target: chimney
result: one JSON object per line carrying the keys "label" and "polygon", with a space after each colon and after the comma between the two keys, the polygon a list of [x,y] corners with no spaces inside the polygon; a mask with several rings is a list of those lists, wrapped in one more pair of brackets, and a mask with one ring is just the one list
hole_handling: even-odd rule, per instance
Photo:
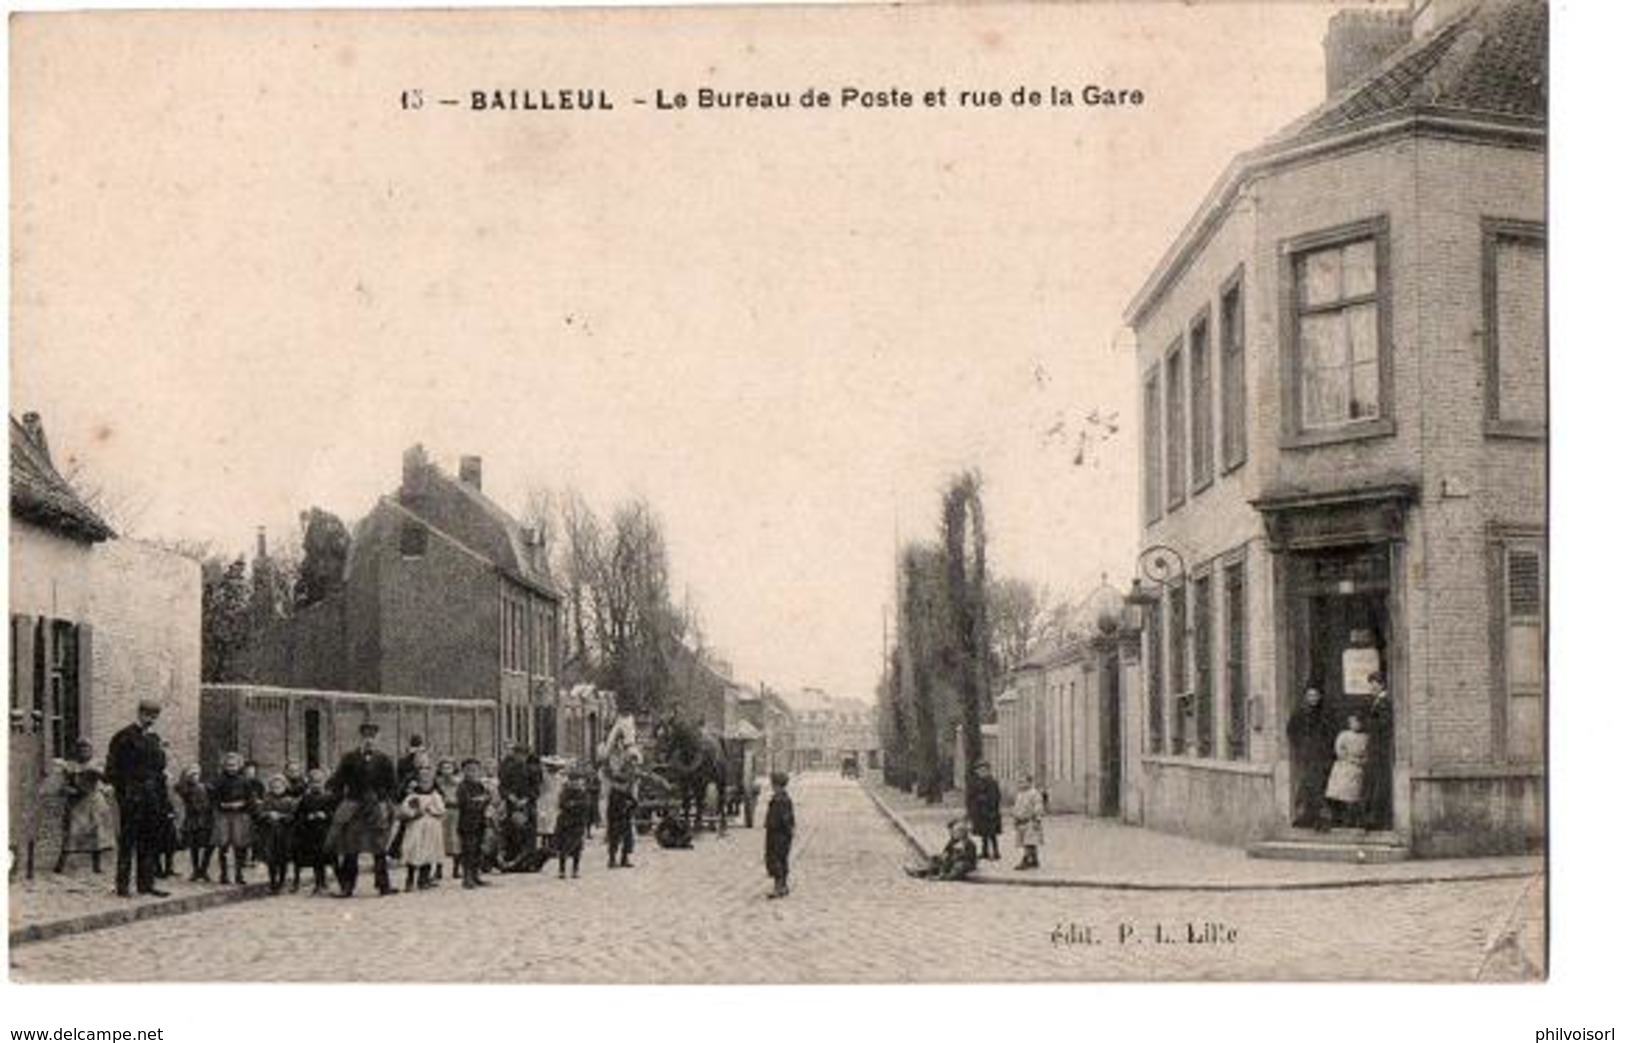
{"label": "chimney", "polygon": [[482,474],[482,462],[481,457],[474,455],[465,455],[460,458],[459,467],[459,480],[477,490],[481,488]]}
{"label": "chimney", "polygon": [[1401,10],[1375,10],[1360,9],[1337,12],[1330,20],[1324,42],[1327,96],[1334,96],[1371,71],[1412,38],[1412,12]]}
{"label": "chimney", "polygon": [[427,473],[430,466],[426,452],[421,444],[416,444],[405,451],[403,455],[402,474],[402,496],[409,499],[421,495],[426,489]]}
{"label": "chimney", "polygon": [[257,527],[256,548],[256,561],[263,562],[268,559],[268,555],[266,531],[265,527],[262,525]]}
{"label": "chimney", "polygon": [[21,421],[25,433],[30,441],[45,458],[50,463],[50,452],[40,415],[36,412],[31,411],[24,414]]}

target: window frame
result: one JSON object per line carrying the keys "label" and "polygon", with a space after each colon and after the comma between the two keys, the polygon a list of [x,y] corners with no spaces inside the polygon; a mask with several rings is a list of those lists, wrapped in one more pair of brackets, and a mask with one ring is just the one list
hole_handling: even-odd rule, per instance
{"label": "window frame", "polygon": [[[1248,762],[1251,754],[1252,713],[1250,704],[1249,649],[1249,587],[1246,551],[1244,547],[1223,556],[1219,561],[1220,593],[1223,621],[1223,686],[1225,705],[1225,727],[1224,758],[1233,761]],[[1237,580],[1233,588],[1239,590],[1238,604],[1231,603],[1232,577]]]}
{"label": "window frame", "polygon": [[1162,363],[1160,356],[1143,377],[1141,384],[1142,434],[1142,509],[1145,515],[1145,527],[1151,526],[1162,519],[1164,512],[1163,417]]}
{"label": "window frame", "polygon": [[[1245,266],[1239,266],[1220,287],[1215,322],[1217,329],[1219,373],[1218,393],[1220,434],[1218,459],[1221,475],[1225,475],[1245,465],[1248,454],[1246,351],[1246,329]],[[1226,321],[1225,304],[1233,296],[1236,302],[1236,322]],[[1232,375],[1237,382],[1238,401],[1232,404],[1229,395]],[[1232,326],[1240,331],[1234,338],[1234,351],[1229,350]],[[1232,430],[1235,437],[1232,445]]]}
{"label": "window frame", "polygon": [[1201,759],[1214,759],[1218,752],[1217,715],[1215,711],[1217,680],[1214,669],[1215,635],[1214,618],[1217,606],[1214,596],[1214,571],[1209,563],[1193,571],[1189,588],[1187,610],[1190,633],[1190,665],[1189,688],[1191,699],[1194,756]]}
{"label": "window frame", "polygon": [[[1490,638],[1493,705],[1492,751],[1496,762],[1506,764],[1543,764],[1549,752],[1550,691],[1550,566],[1549,545],[1545,531],[1538,527],[1502,525],[1492,525],[1488,545],[1488,567],[1491,593]],[[1511,587],[1508,577],[1511,554],[1515,552],[1535,553],[1539,563],[1541,608],[1539,624],[1541,665],[1541,681],[1538,692],[1515,689],[1510,673],[1511,634],[1515,624],[1510,607]],[[1513,699],[1532,697],[1540,699],[1541,755],[1533,760],[1514,757],[1511,747],[1512,709]]]}
{"label": "window frame", "polygon": [[[1214,406],[1214,329],[1211,303],[1205,303],[1187,323],[1186,334],[1187,346],[1185,350],[1189,401],[1188,414],[1189,441],[1188,462],[1190,481],[1190,494],[1193,498],[1214,484],[1217,466],[1214,424],[1216,413]],[[1203,373],[1201,397],[1198,399],[1197,333],[1201,330]],[[1198,455],[1199,446],[1206,448],[1204,454]]]}
{"label": "window frame", "polygon": [[1168,747],[1175,756],[1189,756],[1187,750],[1191,737],[1186,730],[1186,703],[1191,696],[1190,655],[1191,630],[1190,625],[1190,594],[1187,583],[1175,582],[1166,589],[1168,607],[1164,629],[1164,639],[1168,657],[1165,673],[1169,697],[1167,710],[1171,719],[1168,723]]}
{"label": "window frame", "polygon": [[[1390,436],[1396,432],[1393,397],[1392,289],[1389,221],[1385,214],[1293,237],[1282,242],[1279,248],[1279,294],[1282,353],[1282,448],[1303,448]],[[1377,308],[1378,413],[1375,417],[1352,420],[1333,426],[1306,428],[1303,423],[1302,406],[1300,321],[1302,314],[1297,276],[1298,260],[1308,254],[1346,246],[1368,239],[1373,242],[1375,287],[1371,297]],[[1340,300],[1339,310],[1364,301],[1363,297]]]}
{"label": "window frame", "polygon": [[[1185,368],[1184,333],[1183,329],[1163,354],[1163,441],[1164,461],[1165,511],[1169,516],[1186,502],[1190,472],[1188,454],[1189,420],[1188,385]],[[1178,417],[1174,415],[1174,406],[1178,406]]]}
{"label": "window frame", "polygon": [[1506,240],[1539,242],[1546,257],[1547,275],[1543,306],[1546,318],[1546,345],[1549,353],[1549,254],[1546,250],[1547,236],[1545,223],[1513,219],[1485,217],[1481,221],[1481,254],[1483,297],[1485,434],[1492,437],[1543,440],[1547,437],[1549,417],[1550,389],[1549,385],[1550,363],[1548,353],[1545,363],[1548,375],[1547,404],[1548,421],[1504,419],[1500,416],[1500,354],[1498,308],[1499,281],[1497,259],[1497,247]]}

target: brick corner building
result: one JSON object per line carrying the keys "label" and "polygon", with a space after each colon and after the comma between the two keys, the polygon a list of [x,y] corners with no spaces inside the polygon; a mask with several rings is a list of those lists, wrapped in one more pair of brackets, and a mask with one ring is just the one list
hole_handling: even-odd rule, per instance
{"label": "brick corner building", "polygon": [[1543,0],[1413,3],[1402,34],[1383,16],[1338,16],[1326,40],[1332,94],[1324,104],[1232,163],[1130,305],[1141,397],[1142,547],[1180,564],[1145,611],[1140,696],[1125,707],[1138,743],[1125,766],[1125,817],[1153,827],[1236,844],[1290,838],[1294,781],[1285,723],[1305,688],[1317,686],[1341,720],[1370,706],[1366,677],[1382,671],[1393,699],[1391,815],[1371,830],[1396,848],[1423,856],[1523,852],[1545,841],[1546,438],[1545,196],[1547,9]]}

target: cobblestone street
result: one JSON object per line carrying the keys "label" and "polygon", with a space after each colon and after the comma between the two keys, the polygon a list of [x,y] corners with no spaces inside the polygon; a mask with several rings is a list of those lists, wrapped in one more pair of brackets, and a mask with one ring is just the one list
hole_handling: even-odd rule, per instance
{"label": "cobblestone street", "polygon": [[1540,950],[1531,943],[1486,957],[1486,941],[1539,906],[1540,888],[1520,879],[1284,892],[1145,892],[929,884],[902,874],[908,850],[856,782],[808,775],[793,786],[799,824],[788,900],[768,901],[760,830],[733,829],[724,840],[704,834],[693,851],[663,851],[641,838],[633,870],[605,871],[602,847],[591,848],[578,881],[559,881],[552,873],[494,878],[494,886],[472,895],[454,887],[380,900],[368,895],[350,901],[284,896],[19,947],[11,953],[14,980],[672,982],[1242,979],[1469,980],[1477,976],[1528,976]]}

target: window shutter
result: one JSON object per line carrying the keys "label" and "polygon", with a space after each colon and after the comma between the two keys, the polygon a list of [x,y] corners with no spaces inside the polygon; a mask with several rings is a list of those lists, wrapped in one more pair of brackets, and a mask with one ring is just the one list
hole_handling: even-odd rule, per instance
{"label": "window shutter", "polygon": [[12,706],[12,731],[31,732],[35,730],[31,715],[37,703],[36,646],[36,621],[31,616],[12,616],[16,660],[12,663],[14,695]]}
{"label": "window shutter", "polygon": [[1525,550],[1509,550],[1507,554],[1507,582],[1509,614],[1514,619],[1539,619],[1541,615],[1542,593],[1540,556],[1538,552]]}
{"label": "window shutter", "polygon": [[94,712],[93,682],[95,673],[93,655],[93,626],[88,623],[81,623],[76,627],[77,639],[77,691],[75,695],[77,701],[76,734],[67,737],[72,741],[89,737],[93,734]]}

